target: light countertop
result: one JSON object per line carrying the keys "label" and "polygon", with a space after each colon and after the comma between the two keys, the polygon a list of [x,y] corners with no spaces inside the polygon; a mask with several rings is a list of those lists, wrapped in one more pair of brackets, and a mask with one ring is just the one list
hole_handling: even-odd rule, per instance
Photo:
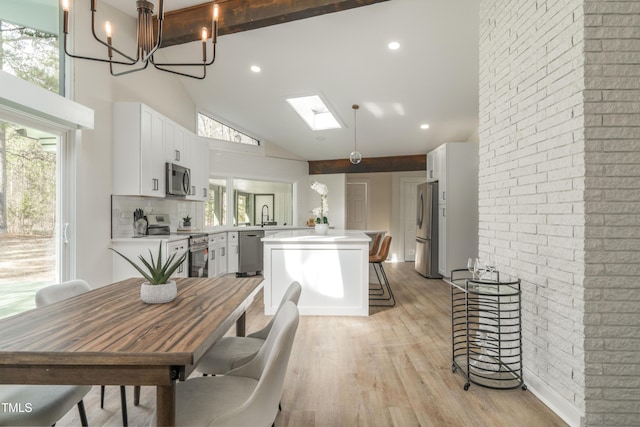
{"label": "light countertop", "polygon": [[368,243],[371,239],[363,231],[347,230],[338,230],[330,229],[326,235],[317,235],[312,227],[308,229],[288,230],[279,232],[273,235],[262,238],[261,240],[266,243],[330,243],[334,244],[339,243]]}

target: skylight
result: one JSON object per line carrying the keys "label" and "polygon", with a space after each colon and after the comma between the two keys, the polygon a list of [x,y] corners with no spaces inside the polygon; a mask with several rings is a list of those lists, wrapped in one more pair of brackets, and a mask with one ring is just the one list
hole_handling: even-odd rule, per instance
{"label": "skylight", "polygon": [[288,98],[287,101],[291,106],[312,130],[321,130],[341,128],[342,127],[335,117],[318,95],[309,96],[294,98]]}

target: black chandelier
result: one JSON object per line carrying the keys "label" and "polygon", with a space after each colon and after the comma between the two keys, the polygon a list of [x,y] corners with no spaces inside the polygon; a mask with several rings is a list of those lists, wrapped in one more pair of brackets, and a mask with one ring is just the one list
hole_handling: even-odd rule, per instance
{"label": "black chandelier", "polygon": [[[154,35],[154,27],[153,16],[154,4],[146,0],[137,0],[136,4],[138,16],[137,21],[137,45],[135,57],[124,53],[112,45],[112,29],[109,21],[105,22],[106,41],[97,36],[95,27],[96,15],[96,0],[91,0],[91,28],[94,39],[107,48],[107,58],[92,57],[73,54],[69,52],[67,44],[67,37],[69,33],[69,0],[62,0],[64,15],[63,31],[64,35],[64,52],[71,58],[90,60],[108,63],[112,76],[119,76],[143,70],[151,63],[156,69],[183,76],[199,79],[204,79],[206,75],[206,67],[212,64],[215,60],[215,49],[217,41],[218,19],[218,4],[213,4],[211,31],[211,37],[207,27],[202,27],[200,32],[202,44],[202,62],[186,63],[165,63],[156,61],[154,57],[157,50],[162,47],[162,43],[164,12],[164,0],[158,0],[157,27],[157,39]],[[174,70],[166,67],[202,67],[202,73],[198,75],[191,74]],[[207,41],[210,37],[212,49],[211,59],[207,61]],[[118,67],[130,67],[122,71],[114,72],[114,65]],[[114,52],[121,58],[114,59]]]}

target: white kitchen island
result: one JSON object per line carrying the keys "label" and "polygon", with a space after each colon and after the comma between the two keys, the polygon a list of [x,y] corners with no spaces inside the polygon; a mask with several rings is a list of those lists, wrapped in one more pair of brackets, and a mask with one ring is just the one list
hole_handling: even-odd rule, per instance
{"label": "white kitchen island", "polygon": [[285,231],[263,238],[264,246],[264,292],[265,314],[269,315],[274,314],[286,289],[292,281],[298,281],[303,287],[298,307],[301,315],[333,315],[368,316],[369,271],[368,256],[370,239],[364,232],[345,230],[329,230],[328,235],[316,235],[314,229],[296,230]]}

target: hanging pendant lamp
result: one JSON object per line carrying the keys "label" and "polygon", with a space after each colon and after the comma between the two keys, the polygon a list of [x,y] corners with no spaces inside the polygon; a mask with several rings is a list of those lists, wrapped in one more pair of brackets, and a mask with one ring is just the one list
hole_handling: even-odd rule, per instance
{"label": "hanging pendant lamp", "polygon": [[354,151],[350,153],[349,159],[352,164],[356,165],[360,163],[362,159],[362,155],[357,150],[357,132],[356,117],[356,113],[359,108],[359,105],[353,103],[352,108],[354,112]]}

